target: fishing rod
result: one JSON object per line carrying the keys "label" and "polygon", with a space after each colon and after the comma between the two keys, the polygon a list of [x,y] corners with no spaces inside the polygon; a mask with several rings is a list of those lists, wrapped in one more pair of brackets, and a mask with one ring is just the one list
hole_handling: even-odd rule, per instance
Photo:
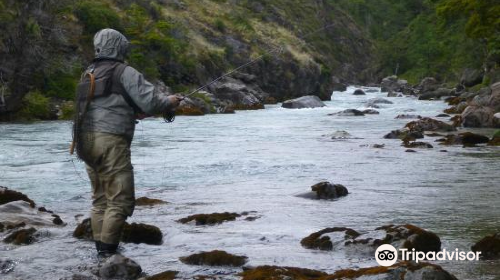
{"label": "fishing rod", "polygon": [[[181,101],[199,92],[204,89],[205,89],[219,81],[248,66],[251,65],[269,55],[274,53],[279,54],[283,52],[285,47],[279,46],[265,52],[261,55],[253,59],[246,63],[241,65],[234,69],[218,77],[212,81],[196,89],[185,95],[180,98]],[[171,109],[173,110],[168,110],[163,113],[163,118],[166,123],[172,123],[175,119],[175,109]],[[330,24],[315,30],[303,36],[298,37],[300,40],[304,40],[304,39],[322,31],[334,25],[335,24]]]}

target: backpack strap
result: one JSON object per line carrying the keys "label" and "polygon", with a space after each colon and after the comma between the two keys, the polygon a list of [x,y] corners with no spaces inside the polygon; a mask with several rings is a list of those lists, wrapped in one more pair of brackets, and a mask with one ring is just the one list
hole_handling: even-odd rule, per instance
{"label": "backpack strap", "polygon": [[130,107],[133,108],[135,114],[139,114],[143,112],[142,111],[133,100],[127,92],[121,83],[121,77],[127,65],[123,63],[116,63],[118,64],[115,68],[113,73],[111,93],[117,93],[122,95],[122,96]]}

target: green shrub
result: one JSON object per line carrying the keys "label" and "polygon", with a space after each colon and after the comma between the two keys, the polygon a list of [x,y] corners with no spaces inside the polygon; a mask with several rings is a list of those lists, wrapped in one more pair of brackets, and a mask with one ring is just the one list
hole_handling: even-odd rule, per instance
{"label": "green shrub", "polygon": [[112,9],[107,5],[98,1],[85,1],[80,3],[75,7],[74,13],[77,17],[84,25],[84,31],[87,35],[91,35],[104,28],[111,28],[121,30],[120,18],[118,14]]}
{"label": "green shrub", "polygon": [[225,32],[226,31],[226,27],[225,23],[221,19],[217,19],[215,22],[215,26],[217,30],[221,32]]}
{"label": "green shrub", "polygon": [[68,101],[61,104],[61,114],[59,118],[60,119],[65,120],[69,120],[73,119],[74,113],[75,111],[74,106],[74,102],[72,101]]}
{"label": "green shrub", "polygon": [[57,70],[57,72],[49,76],[46,80],[44,91],[45,95],[52,97],[62,98],[66,100],[73,100],[76,89],[76,87],[78,80],[78,76],[63,72]]}
{"label": "green shrub", "polygon": [[24,97],[24,105],[20,112],[20,117],[27,119],[44,119],[48,118],[50,114],[49,105],[49,98],[45,97],[40,92],[36,91],[30,93]]}

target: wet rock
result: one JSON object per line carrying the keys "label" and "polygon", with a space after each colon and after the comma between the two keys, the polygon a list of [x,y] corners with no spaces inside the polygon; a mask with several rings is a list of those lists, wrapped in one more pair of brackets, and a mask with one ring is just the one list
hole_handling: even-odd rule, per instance
{"label": "wet rock", "polygon": [[451,116],[447,114],[439,114],[437,115],[435,116],[437,117],[444,118],[448,118]]}
{"label": "wet rock", "polygon": [[8,235],[3,241],[6,243],[11,243],[15,245],[28,245],[33,243],[36,239],[34,235],[37,231],[35,228],[30,228],[26,229],[21,229],[14,232]]}
{"label": "wet rock", "polygon": [[447,145],[462,145],[465,147],[473,147],[477,145],[478,144],[485,144],[489,142],[490,140],[488,137],[481,135],[469,132],[465,132],[457,135],[453,135],[453,134],[448,135],[443,139],[442,144]]}
{"label": "wet rock", "polygon": [[481,252],[480,258],[483,259],[493,260],[494,259],[500,259],[500,233],[497,233],[490,236],[487,236],[479,241],[471,247],[471,250],[475,252]]}
{"label": "wet rock", "polygon": [[455,127],[460,127],[462,123],[462,119],[461,115],[456,115],[452,117],[451,116],[450,121],[452,121],[452,125]]}
{"label": "wet rock", "polygon": [[31,207],[35,207],[35,203],[34,201],[30,199],[24,194],[20,192],[3,187],[0,186],[0,205],[6,204],[10,202],[17,201],[22,200],[20,201],[25,201],[29,203]]}
{"label": "wet rock", "polygon": [[136,244],[143,243],[151,245],[161,245],[162,243],[163,235],[161,231],[158,227],[150,225],[139,223],[141,224],[135,223],[130,224],[126,223],[123,229],[121,241],[127,243],[134,243]]}
{"label": "wet rock", "polygon": [[398,92],[389,92],[387,95],[387,97],[404,97],[404,95],[402,93]]}
{"label": "wet rock", "polygon": [[135,205],[138,206],[152,206],[157,205],[166,204],[168,203],[164,201],[159,199],[154,199],[146,197],[141,197],[137,199],[136,200]]}
{"label": "wet rock", "polygon": [[58,215],[54,214],[50,211],[51,212],[40,211],[36,208],[33,208],[30,203],[23,200],[17,200],[1,205],[0,206],[0,220],[2,220],[4,225],[13,225],[23,223],[29,226],[41,226],[48,227],[65,225]]}
{"label": "wet rock", "polygon": [[411,95],[415,93],[414,89],[410,86],[406,80],[402,80],[397,78],[398,77],[394,75],[384,78],[381,83],[381,92],[390,92],[388,93],[397,92],[401,92],[407,95]]}
{"label": "wet rock", "polygon": [[242,276],[242,280],[253,280],[276,279],[305,280],[322,279],[328,275],[323,272],[315,270],[301,268],[291,267],[265,266],[258,266],[258,267],[246,269],[243,273],[239,274]]}
{"label": "wet rock", "polygon": [[420,139],[425,137],[421,131],[412,131],[406,128],[402,128],[404,129],[394,130],[384,136],[385,139],[402,139],[400,140],[407,139]]}
{"label": "wet rock", "polygon": [[368,89],[364,91],[367,93],[376,93],[380,91],[376,89],[375,89]]}
{"label": "wet rock", "polygon": [[276,98],[272,97],[268,97],[264,100],[264,104],[273,105],[278,103],[278,100]]}
{"label": "wet rock", "polygon": [[247,256],[241,256],[230,254],[224,251],[214,250],[215,251],[197,253],[186,257],[181,257],[180,259],[183,263],[193,265],[223,266],[231,266],[236,267],[243,266],[247,260]]}
{"label": "wet rock", "polygon": [[447,131],[445,132],[452,131],[456,131],[456,128],[451,125],[441,121],[430,118],[425,117],[416,121],[413,121],[404,126],[412,131]]}
{"label": "wet rock", "polygon": [[224,213],[201,214],[192,215],[181,219],[177,221],[185,224],[194,221],[196,225],[213,225],[222,223],[228,221],[232,221],[236,220],[236,218],[241,216],[241,214],[235,213],[224,212]]}
{"label": "wet rock", "polygon": [[320,98],[316,96],[308,95],[310,96],[305,96],[285,101],[282,105],[283,108],[292,109],[310,108],[325,107],[326,105],[322,102]]}
{"label": "wet rock", "polygon": [[136,279],[142,274],[142,269],[139,264],[132,260],[119,254],[115,254],[105,261],[98,269],[98,276],[104,279]]}
{"label": "wet rock", "polygon": [[14,270],[15,266],[16,265],[14,261],[10,260],[0,260],[0,274],[6,274]]}
{"label": "wet rock", "polygon": [[461,84],[467,87],[472,87],[478,84],[481,84],[483,80],[484,75],[484,71],[480,69],[477,69],[465,68],[460,79],[460,84]]}
{"label": "wet rock", "polygon": [[[163,234],[159,228],[155,226],[144,224],[140,224],[134,223],[130,224],[126,223],[125,224],[122,232],[121,241],[125,243],[137,243],[135,244],[143,243],[151,245],[158,245],[162,244]],[[73,233],[73,237],[83,240],[93,241],[93,236],[90,218],[86,218],[79,224],[78,224]]]}
{"label": "wet rock", "polygon": [[301,245],[306,248],[310,249],[329,250],[333,250],[333,245],[331,237],[329,235],[332,233],[339,233],[344,234],[343,240],[353,239],[359,236],[361,234],[356,231],[352,229],[343,227],[336,227],[332,228],[327,228],[317,232],[313,233],[306,237],[301,240]]}
{"label": "wet rock", "polygon": [[311,185],[311,190],[316,193],[316,198],[319,199],[333,199],[348,195],[348,191],[346,187],[342,185],[338,184],[332,184],[328,182],[321,182],[312,186]]}
{"label": "wet rock", "polygon": [[439,99],[443,97],[453,95],[455,90],[443,88],[439,88],[439,89],[432,91],[430,91],[420,95],[418,99],[420,100],[424,100]]}
{"label": "wet rock", "polygon": [[371,145],[372,148],[381,149],[385,147],[385,144],[375,144]]}
{"label": "wet rock", "polygon": [[349,133],[346,131],[337,131],[335,132],[327,135],[323,135],[323,137],[328,137],[332,139],[333,140],[338,140],[353,139],[353,136]]}
{"label": "wet rock", "polygon": [[365,114],[380,114],[379,112],[373,109],[365,109],[367,110],[363,110],[362,113]]}
{"label": "wet rock", "polygon": [[356,89],[353,94],[354,95],[366,95],[366,93],[361,89]]}
{"label": "wet rock", "polygon": [[229,102],[236,110],[245,110],[264,109],[263,101],[270,95],[265,92],[258,86],[255,83],[251,84],[247,84],[241,80],[229,77],[226,77],[220,82],[214,84],[209,87],[209,91],[218,99],[225,102]]}
{"label": "wet rock", "polygon": [[414,141],[412,142],[406,141],[402,143],[405,148],[419,148],[432,149],[433,147],[432,145],[426,142],[422,142]]}
{"label": "wet rock", "polygon": [[340,112],[329,114],[327,115],[334,116],[364,116],[364,113],[358,110],[354,109],[347,109],[345,110]]}
{"label": "wet rock", "polygon": [[416,153],[416,151],[411,149],[408,149],[404,152],[412,153]]}
{"label": "wet rock", "polygon": [[91,222],[90,218],[86,218],[79,224],[78,224],[73,233],[73,237],[80,239],[86,240],[93,241],[93,235],[91,226]]}
{"label": "wet rock", "polygon": [[367,101],[367,107],[377,108],[375,106],[378,104],[393,104],[393,102],[383,98],[372,98]]}
{"label": "wet rock", "polygon": [[395,119],[420,119],[423,118],[419,115],[405,114],[401,114],[397,116],[396,115]]}
{"label": "wet rock", "polygon": [[358,270],[348,269],[340,270],[329,276],[320,278],[322,280],[342,280],[346,279],[373,280],[431,280],[457,280],[457,278],[445,270],[440,266],[428,263],[420,262],[418,264],[414,262],[400,262],[390,267],[381,267],[383,266],[357,269]]}
{"label": "wet rock", "polygon": [[493,117],[494,113],[493,109],[485,106],[474,106],[472,105],[467,107],[461,115],[462,119],[462,125],[465,127],[493,127]]}
{"label": "wet rock", "polygon": [[179,272],[177,271],[167,271],[143,278],[138,279],[140,280],[174,280]]}

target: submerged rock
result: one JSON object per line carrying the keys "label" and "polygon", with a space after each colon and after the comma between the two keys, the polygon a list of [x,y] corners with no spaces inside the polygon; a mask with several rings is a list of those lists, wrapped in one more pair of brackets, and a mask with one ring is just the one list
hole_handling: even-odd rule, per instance
{"label": "submerged rock", "polygon": [[135,204],[137,206],[150,206],[163,204],[167,204],[167,202],[159,199],[153,199],[146,197],[139,197],[141,198],[137,198]]}
{"label": "submerged rock", "polygon": [[397,116],[396,115],[395,119],[420,119],[423,118],[419,115],[405,114],[401,114]]}
{"label": "submerged rock", "polygon": [[471,250],[475,252],[481,252],[480,258],[483,259],[493,260],[494,259],[500,259],[500,233],[497,233],[490,236],[487,236],[479,241],[471,247]]}
{"label": "submerged rock", "polygon": [[410,142],[406,141],[402,143],[405,148],[421,148],[432,149],[433,147],[432,145],[426,142],[420,142],[416,141]]}
{"label": "submerged rock", "polygon": [[16,264],[14,261],[10,260],[0,260],[0,274],[6,274],[14,270]]}
{"label": "submerged rock", "polygon": [[236,220],[236,218],[241,216],[241,214],[235,213],[223,212],[225,213],[200,214],[192,215],[185,218],[179,219],[178,222],[186,224],[187,223],[194,221],[196,225],[213,225],[222,223],[228,221],[232,221]]}
{"label": "submerged rock", "polygon": [[242,276],[242,280],[260,280],[273,279],[280,280],[278,279],[303,280],[309,280],[322,279],[328,275],[323,272],[315,270],[301,268],[291,267],[265,266],[258,266],[258,267],[246,269],[245,271],[240,274]]}
{"label": "submerged rock", "polygon": [[348,195],[348,191],[346,187],[342,185],[338,184],[332,184],[329,182],[321,182],[312,186],[311,185],[311,190],[316,193],[316,198],[319,199],[333,199]]}
{"label": "submerged rock", "polygon": [[161,245],[162,243],[163,235],[161,231],[158,227],[150,225],[139,223],[141,224],[134,223],[130,224],[126,223],[123,229],[121,240],[126,243],[134,243],[136,244],[143,243],[151,245]]}
{"label": "submerged rock", "polygon": [[230,254],[224,251],[215,250],[208,252],[203,252],[180,258],[181,261],[186,264],[197,265],[220,266],[231,266],[236,267],[243,266],[247,260],[247,256],[241,256]]}
{"label": "submerged rock", "polygon": [[6,243],[11,243],[15,245],[28,245],[33,243],[36,239],[34,235],[37,231],[35,228],[30,228],[26,229],[22,229],[15,231],[7,236],[3,241]]}
{"label": "submerged rock", "polygon": [[383,266],[357,269],[358,270],[348,269],[340,270],[331,275],[318,279],[325,280],[343,280],[347,279],[378,280],[453,280],[457,280],[457,278],[439,266],[434,264],[419,262],[421,263],[407,262],[401,262],[389,267],[381,267]]}
{"label": "submerged rock", "polygon": [[335,132],[327,135],[323,135],[323,137],[328,137],[332,139],[333,140],[338,140],[353,139],[353,136],[349,133],[346,131],[337,131]]}
{"label": "submerged rock", "polygon": [[[166,271],[150,276],[147,277],[143,280],[174,280],[179,272],[177,271]],[[138,280],[144,279],[143,278],[142,278]]]}
{"label": "submerged rock", "polygon": [[365,114],[380,114],[379,112],[373,109],[365,109],[367,110],[363,110],[362,113]]}
{"label": "submerged rock", "polygon": [[48,211],[43,208],[37,209],[38,208],[33,208],[29,202],[22,200],[17,200],[1,205],[0,206],[0,219],[5,226],[11,226],[16,225],[22,223],[29,226],[42,226],[49,227],[65,225],[59,216],[55,214],[54,215],[52,211]]}
{"label": "submerged rock", "polygon": [[305,96],[294,99],[288,100],[282,103],[282,108],[292,109],[311,108],[324,107],[326,106],[321,100],[319,97],[310,95],[309,96]]}
{"label": "submerged rock", "polygon": [[393,104],[393,102],[389,100],[382,98],[372,98],[367,101],[367,106],[370,107],[376,108],[376,106],[374,105],[381,104]]}
{"label": "submerged rock", "polygon": [[413,121],[405,125],[407,126],[404,126],[412,131],[421,131],[419,132],[428,131],[456,131],[456,128],[453,126],[444,122],[430,118],[425,117],[415,121]]}
{"label": "submerged rock", "polygon": [[352,229],[343,227],[335,227],[333,228],[327,228],[317,232],[313,233],[306,237],[301,240],[301,245],[306,248],[311,249],[328,250],[332,250],[333,246],[332,239],[328,235],[332,233],[344,233],[344,240],[353,239],[357,237],[361,234]]}
{"label": "submerged rock", "polygon": [[98,269],[98,276],[104,279],[137,279],[141,275],[142,271],[141,266],[134,261],[130,259],[119,254],[115,254],[105,261]]}
{"label": "submerged rock", "polygon": [[354,95],[366,95],[366,93],[361,89],[356,89],[353,94]]}
{"label": "submerged rock", "polygon": [[30,199],[24,194],[20,192],[13,190],[11,190],[5,187],[0,186],[0,205],[6,204],[10,202],[16,201],[20,201],[19,200],[28,202],[32,208],[36,206],[34,201]]}
{"label": "submerged rock", "polygon": [[364,113],[358,110],[354,109],[347,109],[345,110],[340,112],[329,114],[327,115],[334,116],[332,115],[341,116],[364,116]]}

